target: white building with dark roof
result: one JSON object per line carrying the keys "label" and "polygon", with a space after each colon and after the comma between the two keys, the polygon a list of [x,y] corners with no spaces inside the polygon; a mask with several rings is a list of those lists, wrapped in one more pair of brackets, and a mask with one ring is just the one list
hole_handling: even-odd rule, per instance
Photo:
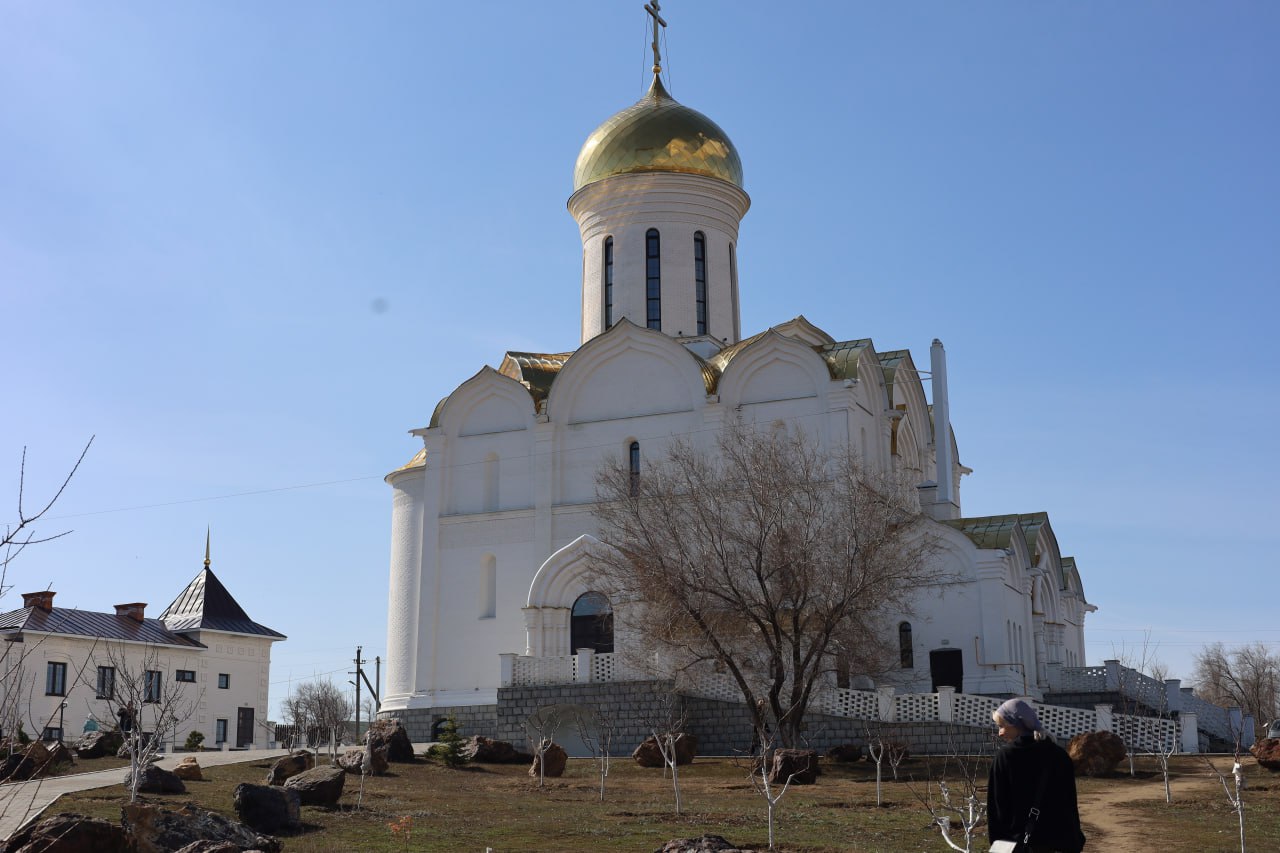
{"label": "white building with dark roof", "polygon": [[160,733],[165,740],[182,743],[191,731],[203,732],[205,747],[245,747],[271,740],[265,728],[272,645],[286,636],[252,620],[213,572],[206,551],[205,566],[157,618],[145,616],[146,603],[118,604],[111,613],[56,607],[52,590],[23,594],[23,607],[0,615],[0,727],[7,736],[20,724],[29,736],[49,739],[74,738],[83,731],[88,719],[107,729],[117,724],[117,711],[136,693],[143,730],[154,724],[154,700],[173,695],[190,712],[174,731]]}

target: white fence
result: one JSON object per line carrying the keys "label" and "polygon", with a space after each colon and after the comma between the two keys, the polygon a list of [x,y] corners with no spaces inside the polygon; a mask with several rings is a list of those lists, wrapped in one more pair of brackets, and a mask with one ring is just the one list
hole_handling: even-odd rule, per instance
{"label": "white fence", "polygon": [[[992,727],[992,713],[1003,700],[991,697],[958,693],[946,686],[935,693],[896,693],[892,686],[873,691],[828,687],[816,691],[810,706],[814,712],[831,716],[888,722],[939,722],[979,728]],[[1113,731],[1131,748],[1141,752],[1166,751],[1199,752],[1198,711],[1184,704],[1177,720],[1160,717],[1115,714],[1110,704],[1100,704],[1089,710],[1032,702],[1047,730],[1062,741],[1084,732]],[[502,686],[559,684],[643,680],[654,676],[625,664],[619,655],[584,652],[570,656],[542,658],[502,655]],[[727,702],[743,702],[741,690],[730,676],[707,669],[682,672],[680,691],[689,695]],[[1063,671],[1072,681],[1074,692],[1104,692],[1107,688],[1106,667],[1092,667],[1100,672]],[[1153,685],[1159,684],[1163,697],[1166,685],[1148,678],[1149,685],[1133,678],[1131,691],[1152,697]],[[1190,695],[1178,690],[1180,697]]]}

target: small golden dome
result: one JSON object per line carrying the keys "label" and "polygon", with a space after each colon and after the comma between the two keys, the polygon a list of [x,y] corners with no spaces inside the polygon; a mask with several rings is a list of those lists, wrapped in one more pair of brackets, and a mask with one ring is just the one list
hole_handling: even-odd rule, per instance
{"label": "small golden dome", "polygon": [[739,155],[725,132],[714,122],[699,112],[676,102],[664,88],[659,77],[655,75],[651,88],[641,100],[604,121],[586,140],[577,159],[574,172],[574,192],[590,183],[618,174],[653,171],[695,174],[722,179],[742,189],[743,175]]}

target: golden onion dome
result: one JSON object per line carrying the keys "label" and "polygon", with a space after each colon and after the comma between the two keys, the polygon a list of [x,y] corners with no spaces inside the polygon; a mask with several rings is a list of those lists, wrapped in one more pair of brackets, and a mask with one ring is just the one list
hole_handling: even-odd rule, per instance
{"label": "golden onion dome", "polygon": [[713,121],[701,113],[674,101],[656,74],[648,92],[640,101],[609,118],[588,137],[578,156],[574,172],[574,192],[590,183],[615,175],[639,172],[671,172],[703,175],[727,181],[742,189],[743,175],[739,155],[725,132]]}

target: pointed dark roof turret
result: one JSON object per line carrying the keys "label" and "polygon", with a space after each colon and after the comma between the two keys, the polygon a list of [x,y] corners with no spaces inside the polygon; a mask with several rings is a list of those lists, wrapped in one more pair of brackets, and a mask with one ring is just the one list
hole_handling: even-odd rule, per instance
{"label": "pointed dark roof turret", "polygon": [[253,621],[212,571],[206,566],[196,576],[159,617],[171,631],[184,632],[203,630],[215,630],[243,634],[265,636],[284,639],[284,635]]}

